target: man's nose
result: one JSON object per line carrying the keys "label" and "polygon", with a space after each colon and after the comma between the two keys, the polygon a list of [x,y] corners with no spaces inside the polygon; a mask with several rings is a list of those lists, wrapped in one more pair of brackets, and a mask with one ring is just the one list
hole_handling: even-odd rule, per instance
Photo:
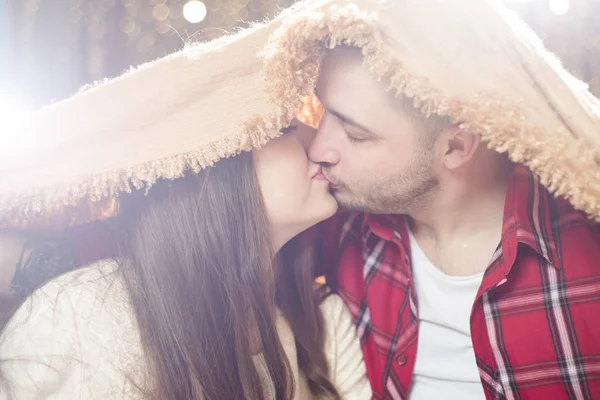
{"label": "man's nose", "polygon": [[320,163],[324,163],[334,165],[340,162],[340,153],[335,140],[334,141],[336,130],[340,129],[334,117],[326,113],[323,117],[320,123],[308,152],[309,157],[313,162]]}

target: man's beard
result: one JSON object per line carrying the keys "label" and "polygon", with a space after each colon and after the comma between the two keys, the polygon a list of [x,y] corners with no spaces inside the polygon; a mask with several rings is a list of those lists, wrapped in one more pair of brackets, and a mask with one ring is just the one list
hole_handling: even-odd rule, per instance
{"label": "man's beard", "polygon": [[416,209],[427,207],[431,195],[439,189],[439,182],[436,177],[431,174],[429,168],[418,171],[414,167],[399,176],[393,176],[388,179],[378,182],[365,185],[357,184],[353,185],[333,179],[332,193],[340,207],[355,211],[376,214],[406,214]]}

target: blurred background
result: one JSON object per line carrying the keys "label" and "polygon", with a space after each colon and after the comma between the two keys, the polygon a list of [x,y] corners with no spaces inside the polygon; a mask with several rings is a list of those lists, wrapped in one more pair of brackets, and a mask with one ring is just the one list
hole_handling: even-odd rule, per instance
{"label": "blurred background", "polygon": [[[281,9],[289,6],[294,0],[0,0],[0,115],[30,110],[73,94],[83,85],[108,77],[117,76],[129,67],[154,59],[181,48],[185,40],[204,41],[216,38],[239,27],[273,16]],[[574,75],[588,83],[596,96],[600,96],[600,0],[503,0],[505,4],[516,11],[541,37],[548,48],[554,52]]]}

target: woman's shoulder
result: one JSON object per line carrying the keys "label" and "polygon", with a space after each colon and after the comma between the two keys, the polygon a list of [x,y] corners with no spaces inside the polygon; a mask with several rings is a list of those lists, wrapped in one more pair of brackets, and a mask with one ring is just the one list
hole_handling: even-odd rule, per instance
{"label": "woman's shoulder", "polygon": [[110,286],[107,284],[116,277],[119,266],[118,261],[111,259],[107,259],[98,261],[88,265],[71,270],[48,281],[43,285],[31,293],[37,294],[44,293],[51,294],[62,295],[66,292],[70,293],[75,292],[90,292]]}
{"label": "woman's shoulder", "polygon": [[15,313],[4,330],[2,337],[9,335],[14,331],[24,331],[46,329],[49,335],[56,330],[66,334],[69,329],[76,327],[81,330],[92,329],[96,326],[121,324],[131,319],[132,315],[130,303],[123,281],[118,272],[118,263],[113,260],[103,260],[64,274],[51,280],[41,287],[37,289],[29,296]]}
{"label": "woman's shoulder", "polygon": [[[115,261],[101,261],[55,278],[32,293],[7,324],[0,339],[0,352],[4,361],[1,365],[2,374],[11,384],[17,395],[33,396],[53,388],[60,388],[59,393],[66,396],[79,391],[90,390],[109,395],[105,390],[112,385],[124,388],[128,385],[123,376],[123,371],[133,371],[133,365],[140,364],[141,348],[135,318],[122,280],[117,272],[118,266]],[[35,391],[31,383],[36,385]]]}
{"label": "woman's shoulder", "polygon": [[81,290],[98,288],[106,283],[108,277],[115,277],[120,264],[115,259],[105,259],[93,263],[70,271],[54,278],[38,289],[46,291],[51,290],[55,290],[60,287],[60,288],[72,290]]}
{"label": "woman's shoulder", "polygon": [[[123,303],[127,298],[122,280],[117,273],[118,265],[115,260],[103,260],[58,276],[34,291],[17,311],[9,323],[9,327],[14,326],[22,319],[36,318],[42,315],[55,315],[68,313],[73,316],[80,316],[85,317],[90,314],[100,311],[107,312],[112,307],[122,310]],[[118,303],[122,307],[116,307]]]}
{"label": "woman's shoulder", "polygon": [[0,345],[7,351],[4,345],[8,337],[13,342],[32,336],[38,337],[44,334],[48,340],[57,337],[76,336],[82,339],[86,338],[86,333],[95,333],[96,328],[108,334],[110,330],[120,325],[131,325],[133,317],[129,299],[122,280],[117,272],[118,264],[113,260],[104,260],[67,273],[53,279],[34,291],[24,302],[14,314],[3,331]]}
{"label": "woman's shoulder", "polygon": [[335,352],[338,347],[343,343],[356,339],[356,329],[353,322],[353,318],[342,298],[338,295],[334,293],[328,293],[322,300],[320,304],[320,308],[323,319],[323,323],[325,334],[325,350]]}
{"label": "woman's shoulder", "polygon": [[343,300],[336,294],[330,294],[321,302],[321,311],[323,315],[325,331],[325,353],[329,366],[329,377],[343,399],[352,400],[370,399],[372,394],[369,383],[366,377],[366,371],[359,341],[356,334],[356,328],[351,314]]}
{"label": "woman's shoulder", "polygon": [[327,293],[320,303],[321,314],[322,313],[326,324],[329,323],[340,323],[339,319],[346,321],[351,321],[352,317],[344,302],[340,296],[334,293]]}

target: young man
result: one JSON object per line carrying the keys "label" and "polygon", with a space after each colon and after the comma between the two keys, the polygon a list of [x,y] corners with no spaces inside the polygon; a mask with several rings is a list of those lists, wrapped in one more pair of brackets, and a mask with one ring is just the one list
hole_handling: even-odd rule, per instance
{"label": "young man", "polygon": [[324,228],[328,232],[324,252],[328,280],[347,302],[355,317],[375,398],[396,399],[468,399],[517,398],[588,399],[600,393],[600,325],[595,318],[600,312],[600,235],[597,226],[563,199],[554,198],[525,166],[512,164],[507,157],[488,149],[478,134],[440,117],[427,118],[407,100],[389,93],[384,83],[375,81],[365,66],[359,49],[338,46],[322,62],[316,91],[326,110],[308,156],[321,164],[339,203],[350,211],[340,213]]}

